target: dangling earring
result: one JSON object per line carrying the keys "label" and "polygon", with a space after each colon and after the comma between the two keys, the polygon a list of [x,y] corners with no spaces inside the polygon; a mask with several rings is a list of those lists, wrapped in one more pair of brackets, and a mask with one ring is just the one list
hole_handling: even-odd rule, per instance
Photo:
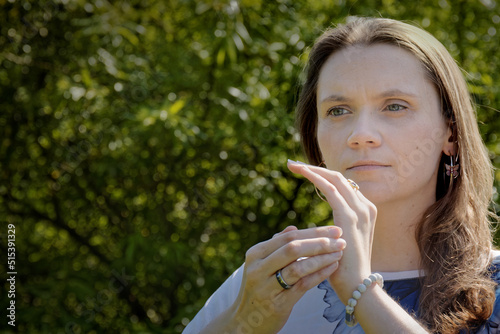
{"label": "dangling earring", "polygon": [[445,163],[445,165],[446,175],[450,177],[450,183],[459,176],[460,170],[460,166],[458,162],[459,156],[458,158],[458,153],[454,158],[454,156],[450,154],[450,165],[449,165]]}
{"label": "dangling earring", "polygon": [[[322,201],[327,202],[329,202],[326,199],[320,192],[316,186],[314,186],[315,188],[315,190],[318,196]],[[323,165],[325,169],[326,167],[326,165],[324,161],[321,161],[320,165],[319,163],[319,167],[323,167],[321,166]]]}

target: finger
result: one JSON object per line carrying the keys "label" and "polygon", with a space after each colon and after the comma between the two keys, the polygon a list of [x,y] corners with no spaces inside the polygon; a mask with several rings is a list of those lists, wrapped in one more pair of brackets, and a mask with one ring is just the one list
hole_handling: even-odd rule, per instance
{"label": "finger", "polygon": [[298,281],[289,289],[284,289],[274,278],[273,299],[275,305],[282,305],[277,308],[284,308],[290,305],[295,305],[303,296],[306,292],[317,286],[322,282],[332,276],[339,267],[339,262],[335,262],[305,277]]}
{"label": "finger", "polygon": [[[316,187],[322,191],[328,199],[328,201],[334,211],[334,216],[336,215],[336,211],[339,207],[339,205],[335,206],[336,201],[329,199],[323,187],[324,186],[331,190],[330,188],[334,187],[342,197],[344,201],[352,210],[352,214],[358,215],[362,212],[370,217],[375,217],[377,210],[374,204],[364,196],[361,191],[355,189],[341,173],[335,171],[331,171],[321,167],[312,166],[302,163],[294,163],[290,160],[289,165],[290,170],[301,174],[308,178],[311,182],[315,183]],[[321,184],[322,178],[331,184],[331,186],[327,184]],[[317,180],[318,184],[313,180]]]}
{"label": "finger", "polygon": [[340,172],[329,170],[325,168],[315,166],[307,166],[311,171],[316,173],[320,175],[326,179],[326,180],[335,185],[341,194],[351,206],[354,205],[358,205],[360,197],[366,199],[357,185],[353,180],[349,180],[343,176]]}
{"label": "finger", "polygon": [[274,234],[272,238],[274,238],[284,233],[286,233],[294,230],[298,230],[298,228],[292,225],[291,225],[289,226],[288,226],[282,231],[275,234]]}
{"label": "finger", "polygon": [[339,261],[342,258],[343,252],[341,251],[331,253],[314,256],[300,261],[296,261],[281,269],[281,274],[283,278],[288,284],[293,285],[299,280],[316,272],[323,268],[332,264]]}
{"label": "finger", "polygon": [[365,197],[362,192],[358,192],[357,194],[359,198],[361,201],[362,202],[369,205],[373,204],[370,200]]}
{"label": "finger", "polygon": [[[296,162],[289,159],[288,165],[289,169],[293,172],[298,173],[306,177],[303,172],[306,168],[313,173],[317,174],[321,176],[336,187],[340,194],[345,198],[346,202],[353,208],[359,207],[360,203],[358,195],[361,192],[357,189],[354,189],[347,179],[340,173],[336,171],[329,170],[325,168],[306,164],[301,162]],[[318,188],[320,187],[316,185]]]}
{"label": "finger", "polygon": [[300,174],[307,178],[310,181],[325,195],[329,203],[333,210],[342,210],[343,208],[350,207],[345,199],[334,184],[330,182],[321,175],[312,171],[309,166],[289,163],[289,168],[292,172]]}
{"label": "finger", "polygon": [[[278,269],[283,268],[303,257],[311,258],[319,255],[342,251],[345,247],[346,243],[343,239],[335,238],[326,238],[319,238],[299,240],[295,240],[284,245],[268,257],[262,261],[262,266],[266,268],[271,268],[267,275],[273,275]],[[304,259],[298,262],[306,262],[301,266],[305,267],[313,261],[308,259]]]}
{"label": "finger", "polygon": [[[289,291],[298,292],[303,292],[307,291],[316,286],[332,275],[338,268],[340,263],[335,262],[327,266],[297,281],[294,285]],[[299,300],[302,295],[302,293],[298,294]],[[285,291],[287,290],[282,290]]]}
{"label": "finger", "polygon": [[259,243],[248,250],[246,256],[247,261],[251,261],[266,258],[284,245],[292,241],[324,237],[327,238],[339,238],[342,234],[342,229],[337,226],[323,226],[314,228],[299,230],[292,230],[286,233],[283,233],[269,240]]}

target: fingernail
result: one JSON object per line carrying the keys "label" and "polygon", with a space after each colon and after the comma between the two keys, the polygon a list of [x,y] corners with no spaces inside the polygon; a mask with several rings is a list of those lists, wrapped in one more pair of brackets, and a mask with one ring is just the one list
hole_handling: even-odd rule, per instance
{"label": "fingernail", "polygon": [[297,159],[296,163],[304,165],[308,165],[307,164],[301,161],[298,161]]}
{"label": "fingernail", "polygon": [[343,232],[341,228],[336,226],[330,226],[329,228],[329,232],[330,232],[332,236],[338,238],[342,236],[342,232]]}
{"label": "fingernail", "polygon": [[329,269],[334,271],[332,273],[338,268],[339,264],[339,262],[337,261],[335,262],[332,264],[331,264]]}
{"label": "fingernail", "polygon": [[289,159],[288,158],[288,163],[293,163],[291,164],[296,163],[296,161]]}
{"label": "fingernail", "polygon": [[338,252],[334,252],[330,253],[332,257],[330,258],[334,261],[338,261],[337,262],[341,260],[343,255],[343,252],[341,251],[336,251]]}
{"label": "fingernail", "polygon": [[347,245],[345,240],[343,239],[339,239],[341,238],[337,239],[337,241],[339,244],[340,249],[343,250],[346,248],[346,244]]}

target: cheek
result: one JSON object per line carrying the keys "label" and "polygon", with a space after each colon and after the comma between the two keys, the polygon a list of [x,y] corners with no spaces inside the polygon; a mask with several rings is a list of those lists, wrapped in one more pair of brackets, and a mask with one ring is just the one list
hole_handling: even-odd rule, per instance
{"label": "cheek", "polygon": [[323,155],[323,157],[331,150],[332,134],[331,132],[327,130],[324,126],[320,125],[318,125],[317,136],[317,138],[320,150]]}
{"label": "cheek", "polygon": [[343,147],[342,143],[341,134],[336,131],[332,130],[331,128],[318,126],[317,138],[320,151],[322,155],[324,161],[329,169],[338,170],[339,166],[337,166]]}
{"label": "cheek", "polygon": [[322,125],[318,125],[317,136],[317,140],[321,151],[323,154],[323,151],[326,147],[329,141],[328,138],[328,132],[324,130],[321,126]]}
{"label": "cheek", "polygon": [[399,158],[400,162],[399,167],[399,172],[404,176],[416,176],[429,177],[437,171],[438,165],[442,152],[442,148],[444,139],[443,135],[444,131],[440,129],[436,128],[432,131],[422,131],[420,136],[418,136],[411,141],[400,150]]}

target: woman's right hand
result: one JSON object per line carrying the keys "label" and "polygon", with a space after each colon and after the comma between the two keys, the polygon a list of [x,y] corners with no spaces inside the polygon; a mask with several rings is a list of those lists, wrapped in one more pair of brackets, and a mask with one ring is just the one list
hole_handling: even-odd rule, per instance
{"label": "woman's right hand", "polygon": [[[260,333],[276,333],[283,327],[289,317],[293,307],[305,292],[317,285],[334,273],[342,256],[342,251],[347,243],[341,238],[342,230],[335,226],[328,226],[299,230],[295,226],[290,226],[270,239],[254,246],[247,251],[241,288],[238,296],[232,307],[224,313],[225,324],[223,333],[251,332]],[[285,290],[279,283],[276,277],[276,272],[281,269],[282,276],[286,283],[293,287]]]}

